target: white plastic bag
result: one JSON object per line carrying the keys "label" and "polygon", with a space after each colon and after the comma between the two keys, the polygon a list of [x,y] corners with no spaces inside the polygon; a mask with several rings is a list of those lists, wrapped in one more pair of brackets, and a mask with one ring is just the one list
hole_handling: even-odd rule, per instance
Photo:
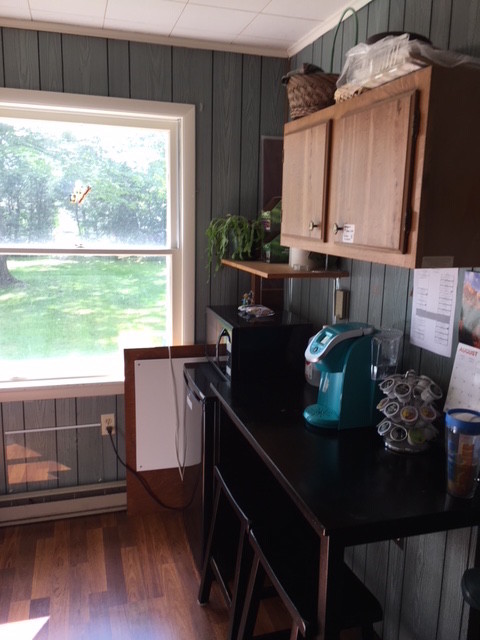
{"label": "white plastic bag", "polygon": [[345,86],[372,88],[413,71],[423,66],[434,64],[451,67],[463,64],[472,64],[480,66],[480,59],[450,51],[440,50],[420,40],[410,40],[408,33],[397,36],[388,36],[372,44],[361,43],[350,49],[346,54],[345,63],[337,83],[338,88]]}

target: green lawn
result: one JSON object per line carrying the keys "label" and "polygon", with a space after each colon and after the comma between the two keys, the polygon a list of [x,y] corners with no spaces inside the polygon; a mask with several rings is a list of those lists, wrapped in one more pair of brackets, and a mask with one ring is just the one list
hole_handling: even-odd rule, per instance
{"label": "green lawn", "polygon": [[[132,258],[69,256],[63,257],[39,256],[9,258],[8,263],[10,273],[19,281],[16,285],[0,288],[0,360],[16,360],[74,355],[109,355],[123,346],[146,346],[146,341],[158,345],[165,344],[166,318],[166,259],[162,257]],[[134,344],[125,344],[130,339]]]}

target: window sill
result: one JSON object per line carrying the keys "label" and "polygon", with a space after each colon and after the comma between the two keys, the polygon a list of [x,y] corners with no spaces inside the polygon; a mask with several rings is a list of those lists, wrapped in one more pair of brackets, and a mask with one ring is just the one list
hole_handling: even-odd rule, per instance
{"label": "window sill", "polygon": [[0,403],[5,402],[57,399],[77,397],[92,397],[97,396],[120,395],[124,394],[124,381],[114,378],[100,377],[98,378],[86,378],[40,381],[20,381],[0,383]]}

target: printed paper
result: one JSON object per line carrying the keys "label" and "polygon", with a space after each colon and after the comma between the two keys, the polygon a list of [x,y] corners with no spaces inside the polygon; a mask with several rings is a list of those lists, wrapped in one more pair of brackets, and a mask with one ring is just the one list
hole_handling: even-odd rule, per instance
{"label": "printed paper", "polygon": [[410,340],[412,344],[449,358],[452,352],[452,342],[456,295],[458,279],[458,269],[417,269],[414,273],[414,285]]}

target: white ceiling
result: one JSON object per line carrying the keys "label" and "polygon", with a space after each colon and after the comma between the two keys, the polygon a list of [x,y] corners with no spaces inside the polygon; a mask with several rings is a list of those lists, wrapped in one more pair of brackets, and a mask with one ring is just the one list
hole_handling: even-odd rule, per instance
{"label": "white ceiling", "polygon": [[0,0],[0,25],[47,30],[55,29],[70,33],[126,38],[136,34],[144,41],[178,43],[237,51],[249,51],[274,55],[292,55],[337,24],[344,9],[349,6],[359,9],[367,0],[259,0]]}

